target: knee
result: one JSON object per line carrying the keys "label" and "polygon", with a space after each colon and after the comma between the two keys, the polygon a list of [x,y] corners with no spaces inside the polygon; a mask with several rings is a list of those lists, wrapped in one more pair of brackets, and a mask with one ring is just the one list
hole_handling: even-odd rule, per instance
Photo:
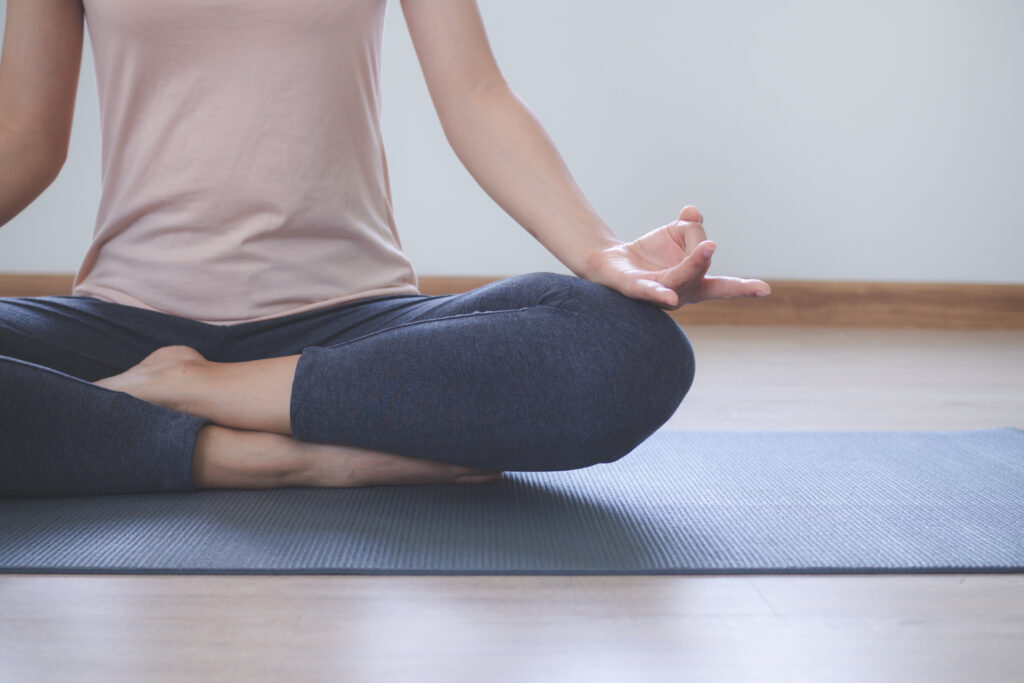
{"label": "knee", "polygon": [[589,381],[581,383],[579,399],[586,408],[575,451],[579,467],[616,461],[636,448],[673,415],[692,386],[695,372],[695,358],[692,346],[683,330],[665,311],[652,304],[624,296],[616,291],[589,281],[572,278],[577,281],[566,286],[573,305],[587,309],[588,315],[582,317],[573,343],[591,353]]}
{"label": "knee", "polygon": [[571,278],[571,282],[564,283],[567,305],[587,314],[597,325],[599,340],[606,358],[604,365],[617,367],[616,380],[653,397],[649,412],[666,420],[678,407],[694,381],[695,359],[693,348],[681,327],[669,314],[652,303],[628,297],[608,287],[581,278]]}
{"label": "knee", "polygon": [[618,460],[645,440],[674,414],[692,385],[695,368],[694,352],[686,335],[672,317],[654,304],[631,298],[613,289],[579,277],[547,272],[535,272],[508,278],[500,284],[516,292],[516,301],[553,307],[567,311],[559,341],[560,350],[551,357],[560,359],[561,367],[546,366],[544,371],[564,376],[557,390],[528,410],[536,412],[542,437],[532,450],[538,461],[535,469],[574,469]]}
{"label": "knee", "polygon": [[606,435],[602,439],[602,445],[594,455],[596,463],[611,463],[628,454],[668,421],[676,411],[691,388],[695,373],[695,357],[691,344],[680,326],[666,313],[652,304],[631,300],[635,303],[624,307],[630,312],[621,319],[620,333],[608,342],[621,345],[615,356],[619,369],[612,380],[618,385],[610,392],[617,398],[614,419],[605,420]]}

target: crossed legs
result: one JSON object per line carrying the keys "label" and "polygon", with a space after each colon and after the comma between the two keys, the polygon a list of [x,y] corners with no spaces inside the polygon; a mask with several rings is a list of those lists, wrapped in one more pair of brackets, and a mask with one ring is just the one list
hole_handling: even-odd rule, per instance
{"label": "crossed legs", "polygon": [[505,470],[552,470],[582,467],[621,458],[671,416],[693,381],[693,355],[685,335],[663,311],[581,278],[545,273],[534,273],[497,282],[461,295],[423,302],[422,310],[398,323],[341,343],[307,348],[298,354],[240,362],[210,362],[192,347],[163,346],[125,372],[94,383],[212,422],[199,432],[194,455],[194,480],[198,487],[351,486],[374,484],[494,481]]}
{"label": "crossed legs", "polygon": [[193,477],[197,488],[272,488],[286,486],[346,487],[389,484],[484,483],[500,478],[501,472],[465,467],[341,445],[304,442],[290,436],[289,411],[292,382],[299,355],[231,363],[219,363],[206,360],[198,351],[186,346],[167,346],[156,350],[137,365],[118,375],[98,380],[94,384],[182,412],[213,421],[199,431],[193,456]]}

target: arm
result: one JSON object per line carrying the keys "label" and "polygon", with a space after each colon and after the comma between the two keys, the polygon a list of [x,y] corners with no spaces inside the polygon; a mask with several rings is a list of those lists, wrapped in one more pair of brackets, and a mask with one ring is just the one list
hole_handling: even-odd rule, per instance
{"label": "arm", "polygon": [[499,83],[469,98],[442,123],[451,147],[468,171],[492,199],[576,275],[587,278],[591,267],[587,257],[605,248],[621,243],[584,196],[539,120],[507,84]]}
{"label": "arm", "polygon": [[576,275],[609,286],[630,297],[648,300],[668,309],[707,299],[768,294],[766,282],[706,276],[715,245],[705,238],[701,216],[694,206],[684,208],[677,220],[627,244],[618,239],[588,203],[542,125],[506,83],[493,57],[475,0],[401,0],[405,17],[439,119],[453,151],[486,193]]}
{"label": "arm", "polygon": [[54,169],[59,167],[53,160],[51,155],[0,124],[0,227],[6,224],[34,201],[53,181],[57,175]]}
{"label": "arm", "polygon": [[495,62],[475,0],[402,0],[403,11],[439,120],[453,151],[481,187],[504,210],[578,276],[585,276],[587,253],[620,242],[586,200],[538,119],[509,87]]}
{"label": "arm", "polygon": [[0,58],[0,227],[26,208],[57,176],[67,155],[81,59],[83,34],[83,14],[80,0],[8,0],[2,54]]}

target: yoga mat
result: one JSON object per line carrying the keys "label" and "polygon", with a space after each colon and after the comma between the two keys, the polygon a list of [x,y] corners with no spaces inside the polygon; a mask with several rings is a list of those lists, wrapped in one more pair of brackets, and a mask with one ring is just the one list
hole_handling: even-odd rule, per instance
{"label": "yoga mat", "polygon": [[0,503],[0,572],[175,574],[656,574],[1021,572],[1024,568],[1024,431],[1003,428],[955,432],[728,432],[660,430],[620,461],[562,472],[506,472],[498,482],[479,485],[382,486],[344,489],[206,490],[190,493],[2,499]]}

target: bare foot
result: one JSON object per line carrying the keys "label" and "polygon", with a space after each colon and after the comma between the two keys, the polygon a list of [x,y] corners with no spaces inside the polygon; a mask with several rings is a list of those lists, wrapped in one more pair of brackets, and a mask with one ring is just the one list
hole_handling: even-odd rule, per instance
{"label": "bare foot", "polygon": [[[378,485],[448,483],[483,483],[501,478],[502,471],[480,469],[374,451],[351,446],[305,442],[284,434],[258,430],[237,429],[211,422],[200,430],[194,453],[194,478],[198,486],[213,488],[271,488],[281,486],[350,487]],[[191,399],[180,388],[189,374],[195,375],[211,364],[196,349],[186,346],[169,346],[159,348],[125,372],[93,382],[98,386],[127,393],[143,400],[189,414]]]}
{"label": "bare foot", "polygon": [[303,442],[288,436],[273,433],[239,430],[212,424],[202,428],[196,441],[193,472],[194,481],[199,488],[273,488],[286,486],[333,487],[355,487],[379,485],[410,485],[444,483],[483,483],[495,481],[501,477],[502,471],[485,470],[402,456],[348,446]]}
{"label": "bare foot", "polygon": [[192,347],[178,345],[161,347],[150,354],[136,365],[121,373],[92,383],[111,390],[123,392],[152,403],[187,413],[188,406],[179,406],[178,393],[170,390],[170,383],[174,378],[174,374],[196,369],[208,363],[204,356]]}
{"label": "bare foot", "polygon": [[483,483],[495,481],[501,477],[502,471],[486,470],[403,456],[349,446],[303,442],[281,435],[275,435],[293,441],[303,453],[306,462],[300,477],[303,486],[351,487],[378,485],[411,485],[441,483]]}

